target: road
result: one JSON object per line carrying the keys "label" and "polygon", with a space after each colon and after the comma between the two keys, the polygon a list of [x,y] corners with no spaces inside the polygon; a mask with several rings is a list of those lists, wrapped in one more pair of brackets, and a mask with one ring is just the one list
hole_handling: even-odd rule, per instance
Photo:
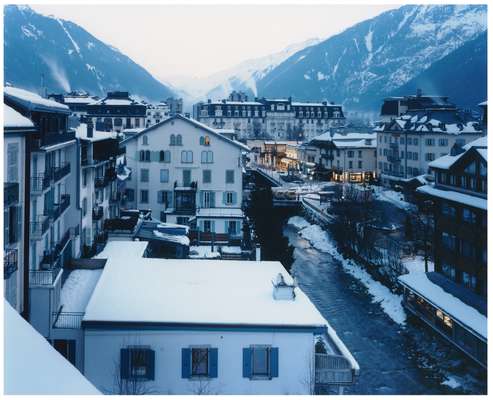
{"label": "road", "polygon": [[[401,327],[391,320],[382,310],[378,304],[372,303],[369,295],[361,284],[356,279],[344,272],[339,263],[326,253],[322,253],[311,247],[309,243],[298,235],[295,228],[288,226],[284,229],[284,234],[294,248],[294,261],[291,272],[297,279],[299,285],[333,327],[359,363],[362,371],[356,383],[345,391],[349,394],[440,394],[463,393],[485,393],[486,383],[471,376],[477,369],[469,365],[469,361],[464,359],[430,331],[409,323],[407,327]],[[441,383],[451,376],[452,372],[464,384],[455,391]]]}

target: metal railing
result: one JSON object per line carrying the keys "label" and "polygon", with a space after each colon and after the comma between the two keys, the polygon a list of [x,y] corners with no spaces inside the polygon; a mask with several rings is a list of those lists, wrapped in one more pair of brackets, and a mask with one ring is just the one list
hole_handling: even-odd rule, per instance
{"label": "metal railing", "polygon": [[57,181],[59,180],[70,173],[71,168],[70,163],[67,162],[62,165],[58,167],[55,167],[53,175],[54,176],[54,180]]}
{"label": "metal railing", "polygon": [[55,220],[69,207],[70,203],[70,195],[66,194],[62,194],[64,195],[61,195],[60,203],[55,203],[53,209],[49,211],[49,216]]}
{"label": "metal railing", "polygon": [[18,250],[16,249],[8,249],[10,250],[5,250],[4,257],[4,279],[8,279],[18,268]]}
{"label": "metal railing", "polygon": [[61,270],[61,267],[57,267],[52,269],[46,270],[29,270],[29,280],[31,286],[52,286]]}
{"label": "metal railing", "polygon": [[19,202],[19,183],[15,182],[5,182],[4,185],[4,207],[9,206],[11,205]]}
{"label": "metal railing", "polygon": [[81,323],[84,316],[84,312],[63,312],[53,313],[53,328],[66,329],[78,329],[81,327]]}
{"label": "metal railing", "polygon": [[353,382],[353,371],[350,363],[344,356],[329,354],[315,354],[315,384],[349,384]]}
{"label": "metal railing", "polygon": [[42,173],[31,177],[31,193],[34,194],[40,194],[49,187],[51,182],[51,178],[50,174],[46,174]]}
{"label": "metal railing", "polygon": [[94,207],[92,212],[93,214],[93,218],[94,220],[98,220],[102,218],[103,216],[103,207],[101,206],[97,206],[95,207]]}
{"label": "metal railing", "polygon": [[35,135],[33,138],[33,150],[37,150],[41,148],[41,147],[54,145],[70,141],[75,139],[75,130],[74,132],[60,133],[46,133],[42,135]]}
{"label": "metal railing", "polygon": [[48,217],[43,215],[44,216],[38,217],[38,220],[30,222],[31,231],[31,235],[33,239],[40,239],[43,235],[48,229],[50,225],[50,221],[49,221]]}

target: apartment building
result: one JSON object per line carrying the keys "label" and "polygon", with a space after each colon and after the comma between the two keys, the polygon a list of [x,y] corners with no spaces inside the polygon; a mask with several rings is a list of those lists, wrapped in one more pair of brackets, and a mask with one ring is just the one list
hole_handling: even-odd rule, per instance
{"label": "apartment building", "polygon": [[402,185],[407,181],[417,176],[430,173],[428,163],[448,153],[454,144],[460,147],[484,135],[482,123],[474,120],[471,116],[461,112],[452,104],[448,102],[446,97],[439,97],[417,96],[409,96],[404,99],[391,100],[386,99],[382,108],[382,121],[375,129],[377,136],[377,161],[378,175],[385,186]]}
{"label": "apartment building", "polygon": [[330,129],[337,130],[344,126],[345,122],[342,106],[325,101],[319,102],[295,102],[290,98],[276,99],[256,98],[251,102],[245,94],[232,92],[227,100],[216,101],[208,100],[194,105],[194,118],[208,126],[221,129],[234,129],[238,137],[244,139],[252,139],[261,137],[279,140],[299,140],[310,139]]}
{"label": "apartment building", "polygon": [[147,104],[146,118],[146,122],[145,127],[148,127],[156,124],[162,121],[170,115],[170,108],[166,102],[162,101],[156,104]]}
{"label": "apartment building", "polygon": [[24,171],[26,160],[26,137],[34,133],[34,123],[9,106],[4,104],[4,199],[3,207],[4,211],[4,297],[17,312],[24,313],[25,286],[29,283],[24,281],[25,277],[26,260],[28,260],[28,254],[25,254],[25,228],[25,192],[26,178]]}
{"label": "apartment building", "polygon": [[377,161],[377,142],[376,144],[377,136],[375,133],[348,133],[342,134],[327,132],[316,137],[309,142],[301,146],[300,151],[300,156],[304,164],[309,166],[304,169],[312,169],[317,178],[342,182],[368,182],[376,179]]}
{"label": "apartment building", "polygon": [[485,368],[487,363],[487,164],[487,137],[482,137],[461,148],[454,147],[450,154],[432,161],[429,165],[435,177],[435,184],[421,186],[417,190],[422,197],[432,203],[434,219],[434,244],[435,272],[404,275],[399,278],[404,288],[406,308],[417,316],[465,353]]}
{"label": "apartment building", "polygon": [[247,146],[223,136],[212,129],[196,121],[178,114],[120,142],[125,149],[127,167],[131,170],[130,178],[125,181],[126,186],[122,204],[128,209],[151,209],[152,217],[167,222],[188,225],[192,228],[192,238],[197,238],[200,242],[237,240],[241,238],[244,214],[241,208],[242,200],[242,174],[243,162],[242,153],[249,150]]}
{"label": "apartment building", "polygon": [[93,255],[106,240],[104,221],[108,219],[117,217],[119,213],[116,166],[116,159],[120,153],[119,146],[119,141],[116,133],[95,130],[92,121],[80,124],[76,129],[76,135],[80,142],[80,176],[79,180],[80,200],[80,208],[82,213],[81,228],[82,255],[87,256]]}
{"label": "apartment building", "polygon": [[60,290],[62,269],[71,258],[80,256],[80,211],[78,205],[78,183],[79,153],[75,133],[67,129],[67,119],[70,112],[68,107],[54,101],[45,99],[34,93],[14,87],[6,87],[4,91],[4,103],[30,120],[35,128],[35,132],[25,137],[26,145],[24,170],[26,183],[24,194],[24,203],[27,210],[24,214],[24,239],[26,247],[24,261],[26,275],[24,279],[29,284],[29,315],[32,325],[46,337],[46,328],[51,324],[51,311],[58,309],[55,292]]}

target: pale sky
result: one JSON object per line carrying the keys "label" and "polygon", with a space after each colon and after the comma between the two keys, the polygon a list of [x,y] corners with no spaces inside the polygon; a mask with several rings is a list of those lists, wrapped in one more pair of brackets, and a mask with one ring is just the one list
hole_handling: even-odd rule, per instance
{"label": "pale sky", "polygon": [[43,14],[50,14],[77,23],[100,40],[117,48],[152,73],[155,77],[165,79],[181,76],[203,77],[233,66],[245,60],[271,54],[293,44],[312,38],[325,38],[340,32],[356,23],[375,16],[398,5],[272,5],[58,5],[32,5],[33,9]]}

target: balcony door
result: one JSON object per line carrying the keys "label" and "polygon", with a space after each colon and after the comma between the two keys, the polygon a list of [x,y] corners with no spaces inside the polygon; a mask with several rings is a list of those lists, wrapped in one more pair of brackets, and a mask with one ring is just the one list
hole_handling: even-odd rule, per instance
{"label": "balcony door", "polygon": [[183,186],[186,187],[190,186],[191,184],[191,170],[185,169],[183,171]]}

